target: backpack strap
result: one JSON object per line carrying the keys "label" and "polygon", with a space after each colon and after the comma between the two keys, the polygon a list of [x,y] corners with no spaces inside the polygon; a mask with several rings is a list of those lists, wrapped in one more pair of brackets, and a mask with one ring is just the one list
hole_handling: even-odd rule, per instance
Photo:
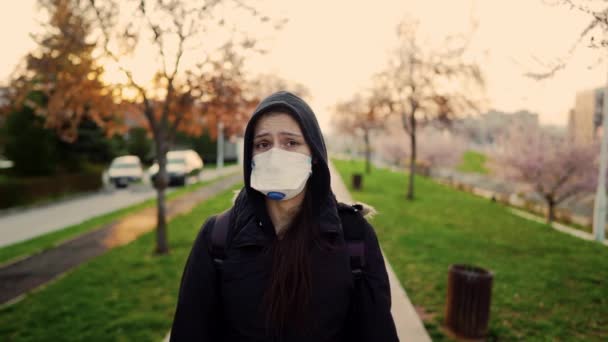
{"label": "backpack strap", "polygon": [[230,219],[232,208],[230,208],[218,215],[216,217],[214,224],[212,228],[211,237],[211,255],[215,264],[217,265],[221,265],[226,256],[225,254],[227,239],[229,228]]}
{"label": "backpack strap", "polygon": [[363,269],[366,265],[364,236],[365,234],[364,226],[361,221],[363,217],[361,213],[362,206],[358,204],[353,205],[349,205],[342,203],[338,203],[338,210],[342,223],[345,241],[349,254],[351,271],[355,279],[359,279],[362,275]]}
{"label": "backpack strap", "polygon": [[[359,279],[366,264],[364,236],[365,235],[364,226],[361,222],[362,217],[360,211],[362,210],[362,206],[358,204],[353,205],[349,205],[342,203],[338,203],[338,212],[343,225],[344,237],[350,260],[351,273],[355,279]],[[225,253],[230,221],[231,208],[216,216],[212,229],[211,236],[211,255],[216,266],[221,265],[226,257]]]}

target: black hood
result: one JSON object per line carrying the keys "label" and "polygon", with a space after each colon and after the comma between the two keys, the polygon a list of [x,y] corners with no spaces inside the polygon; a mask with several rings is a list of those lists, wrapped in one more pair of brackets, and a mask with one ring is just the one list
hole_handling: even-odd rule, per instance
{"label": "black hood", "polygon": [[[304,100],[289,92],[283,91],[272,94],[264,99],[257,107],[247,125],[244,138],[244,162],[243,169],[245,188],[248,200],[254,203],[261,219],[267,218],[265,207],[264,195],[250,187],[252,163],[254,130],[258,119],[266,113],[276,111],[284,112],[292,116],[299,124],[305,139],[311,150],[313,163],[312,168],[312,175],[309,181],[309,185],[315,206],[315,214],[323,216],[323,220],[331,216],[330,222],[338,217],[336,210],[336,201],[331,189],[331,184],[326,145],[316,117],[313,111]],[[263,209],[264,213],[259,212]]]}
{"label": "black hood", "polygon": [[244,177],[245,185],[248,190],[255,191],[250,186],[251,166],[253,151],[253,142],[255,125],[258,120],[263,114],[274,111],[279,111],[288,113],[297,121],[312,152],[313,162],[313,188],[317,191],[324,191],[315,195],[326,195],[330,190],[330,175],[327,163],[327,151],[321,131],[315,115],[311,108],[302,99],[295,95],[286,91],[282,91],[273,94],[264,99],[256,108],[245,130],[244,143]]}

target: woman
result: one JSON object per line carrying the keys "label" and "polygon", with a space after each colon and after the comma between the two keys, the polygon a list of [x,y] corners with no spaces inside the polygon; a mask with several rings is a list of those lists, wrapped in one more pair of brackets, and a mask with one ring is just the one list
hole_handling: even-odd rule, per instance
{"label": "woman", "polygon": [[[215,217],[209,218],[197,236],[183,274],[170,341],[398,341],[390,309],[390,290],[385,265],[374,230],[356,208],[338,204],[331,190],[326,146],[314,113],[302,99],[288,92],[278,92],[263,100],[256,109],[247,126],[244,139],[244,185],[227,216],[227,236],[219,254],[213,242],[220,228]],[[349,247],[358,243],[345,238],[355,236],[360,232],[360,249]]]}

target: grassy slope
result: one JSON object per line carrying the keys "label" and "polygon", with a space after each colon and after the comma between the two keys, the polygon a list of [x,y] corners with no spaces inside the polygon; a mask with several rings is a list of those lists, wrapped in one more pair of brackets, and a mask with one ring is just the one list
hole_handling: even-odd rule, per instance
{"label": "grassy slope", "polygon": [[468,151],[463,154],[462,158],[462,162],[460,164],[457,169],[462,172],[473,173],[486,174],[489,172],[485,166],[486,160],[487,162],[487,157],[483,154],[473,151]]}
{"label": "grassy slope", "polygon": [[[434,315],[425,324],[434,338],[440,340],[444,337],[438,328],[443,320],[448,266],[453,263],[470,263],[492,270],[495,274],[492,303],[490,334],[501,340],[608,340],[608,247],[585,241],[557,232],[542,224],[531,222],[513,215],[503,206],[466,193],[456,191],[421,177],[416,178],[417,199],[413,202],[405,202],[406,175],[375,168],[370,176],[365,176],[363,192],[351,192],[356,199],[373,205],[381,212],[373,221],[384,250],[413,303]],[[343,178],[350,179],[350,175],[361,167],[358,162],[334,161]]]}

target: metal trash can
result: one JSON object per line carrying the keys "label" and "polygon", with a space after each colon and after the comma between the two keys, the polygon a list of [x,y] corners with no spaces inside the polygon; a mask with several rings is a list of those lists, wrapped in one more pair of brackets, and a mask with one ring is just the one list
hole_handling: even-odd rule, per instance
{"label": "metal trash can", "polygon": [[362,186],[362,174],[353,174],[352,179],[352,186],[354,190],[361,190]]}
{"label": "metal trash can", "polygon": [[452,333],[459,337],[474,339],[480,339],[486,337],[488,330],[488,325],[490,316],[491,294],[493,279],[493,273],[487,270],[474,266],[458,264],[450,265],[449,270],[447,292],[447,297],[445,311],[445,325]]}

